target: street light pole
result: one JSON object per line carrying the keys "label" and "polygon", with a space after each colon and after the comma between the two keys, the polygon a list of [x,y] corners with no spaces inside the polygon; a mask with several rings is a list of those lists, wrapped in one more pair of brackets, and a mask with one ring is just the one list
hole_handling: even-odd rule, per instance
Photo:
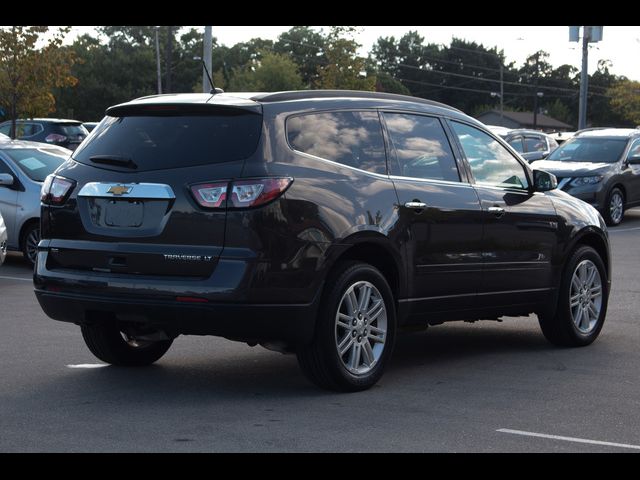
{"label": "street light pole", "polygon": [[209,77],[208,79],[207,71],[212,72],[212,26],[205,26],[205,30],[203,52],[203,61],[204,63],[202,75],[202,79],[203,93],[209,93],[213,87],[210,84]]}

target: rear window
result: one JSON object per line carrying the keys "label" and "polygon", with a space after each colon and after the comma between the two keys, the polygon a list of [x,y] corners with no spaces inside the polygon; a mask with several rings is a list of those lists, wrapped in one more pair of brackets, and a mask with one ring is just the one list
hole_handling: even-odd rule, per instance
{"label": "rear window", "polygon": [[91,165],[97,165],[90,160],[92,156],[116,156],[132,160],[140,171],[156,170],[228,162],[246,159],[255,152],[261,132],[262,116],[257,114],[242,112],[212,115],[106,117],[74,154],[73,158],[79,162]]}
{"label": "rear window", "polygon": [[25,174],[34,181],[43,182],[46,177],[57,169],[68,157],[63,153],[57,153],[56,150],[44,148],[45,149],[8,149],[4,151]]}
{"label": "rear window", "polygon": [[64,124],[58,126],[59,130],[65,135],[68,136],[87,135],[88,131],[80,124]]}

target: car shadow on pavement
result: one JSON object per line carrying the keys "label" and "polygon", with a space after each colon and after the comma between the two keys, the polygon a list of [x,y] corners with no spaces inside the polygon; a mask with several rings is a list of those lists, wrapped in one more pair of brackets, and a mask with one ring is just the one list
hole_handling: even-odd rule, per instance
{"label": "car shadow on pavement", "polygon": [[[151,367],[131,368],[108,366],[102,368],[70,369],[62,376],[57,374],[55,380],[39,384],[37,394],[48,398],[63,397],[68,400],[99,398],[98,403],[111,402],[170,406],[186,402],[191,405],[201,403],[213,406],[218,402],[245,402],[249,405],[258,397],[273,399],[319,397],[332,397],[340,395],[317,388],[306,380],[298,367],[295,357],[248,347],[246,351],[233,351],[230,355],[212,354],[211,359],[199,352],[192,357],[181,350],[178,358],[169,355]],[[522,320],[524,328],[501,330],[499,325],[479,329],[469,325],[443,326],[422,333],[400,334],[393,357],[381,383],[368,392],[375,392],[382,384],[394,389],[393,384],[409,385],[414,382],[419,384],[444,372],[464,371],[485,361],[493,362],[496,356],[509,355],[510,359],[541,354],[541,363],[551,348],[547,343],[541,333]]]}

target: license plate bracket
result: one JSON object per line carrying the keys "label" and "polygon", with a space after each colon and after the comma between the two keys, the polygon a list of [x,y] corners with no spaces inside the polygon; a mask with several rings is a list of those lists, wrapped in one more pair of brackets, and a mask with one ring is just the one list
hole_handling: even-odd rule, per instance
{"label": "license plate bracket", "polygon": [[105,205],[105,215],[104,217],[105,225],[111,227],[125,227],[132,228],[139,227],[143,224],[144,212],[144,202],[137,200],[108,200]]}

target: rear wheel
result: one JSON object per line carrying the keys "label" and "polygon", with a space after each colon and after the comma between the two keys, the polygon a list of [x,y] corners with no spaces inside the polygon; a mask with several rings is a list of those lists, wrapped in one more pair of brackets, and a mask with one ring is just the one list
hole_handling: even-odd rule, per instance
{"label": "rear wheel", "polygon": [[581,246],[573,253],[566,266],[560,288],[558,304],[556,314],[552,317],[544,315],[539,316],[540,326],[547,340],[556,345],[573,347],[589,345],[597,338],[601,330],[605,319],[608,301],[608,294],[606,270],[600,256],[593,248],[586,246]]}
{"label": "rear wheel", "polygon": [[346,262],[340,266],[326,283],[328,290],[323,297],[323,303],[317,321],[316,334],[311,344],[298,349],[297,354],[300,365],[304,373],[312,382],[321,387],[333,390],[349,392],[364,390],[374,385],[380,378],[392,351],[395,339],[396,319],[392,292],[384,276],[373,266],[357,262]]}
{"label": "rear wheel", "polygon": [[148,340],[155,332],[145,332],[144,336],[126,328],[120,326],[114,321],[102,321],[94,323],[82,325],[81,329],[84,340],[90,351],[98,358],[104,362],[119,366],[143,366],[152,364],[163,356],[169,349],[173,341],[172,339],[162,340]]}
{"label": "rear wheel", "polygon": [[604,208],[603,216],[608,226],[617,226],[622,222],[624,215],[624,203],[625,201],[623,192],[618,187],[612,189],[607,198]]}
{"label": "rear wheel", "polygon": [[33,222],[24,229],[22,240],[22,251],[25,259],[29,262],[31,266],[34,266],[36,261],[38,244],[40,240],[40,230],[38,222]]}

